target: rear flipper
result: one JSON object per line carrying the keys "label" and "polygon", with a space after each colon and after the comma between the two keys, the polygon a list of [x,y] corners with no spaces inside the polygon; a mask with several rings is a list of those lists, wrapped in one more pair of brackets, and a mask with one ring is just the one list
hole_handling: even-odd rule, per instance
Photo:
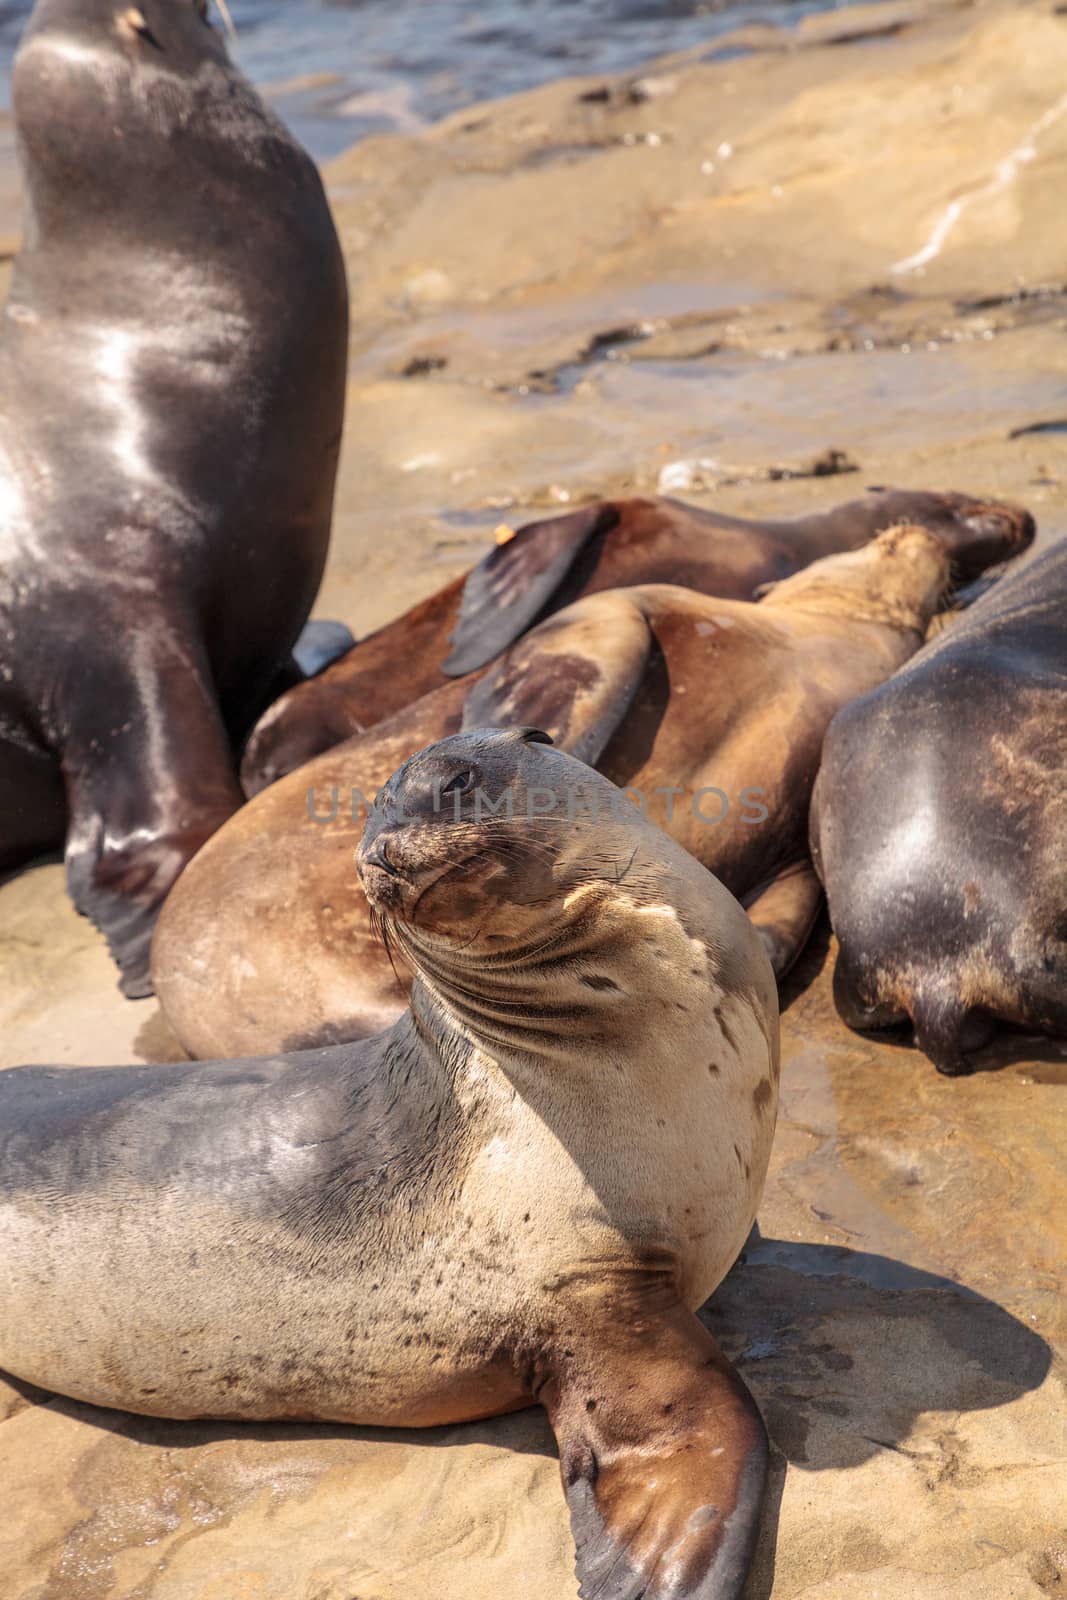
{"label": "rear flipper", "polygon": [[609,591],[584,598],[549,619],[515,645],[466,695],[462,728],[501,727],[534,727],[546,730],[558,746],[590,766],[597,761],[628,712],[641,683],[651,649],[652,636],[646,617],[625,591]]}
{"label": "rear flipper", "polygon": [[627,1325],[603,1326],[569,1347],[542,1394],[559,1446],[563,1486],[570,1510],[582,1600],[736,1600],[741,1595],[757,1538],[769,1453],[763,1423],[751,1395],[697,1317],[681,1306]]}
{"label": "rear flipper", "polygon": [[77,909],[104,933],[122,974],[121,991],[131,999],[152,994],[148,968],[151,935],[164,899],[187,862],[242,803],[233,758],[207,666],[196,642],[179,636],[170,618],[141,619],[132,637],[111,639],[112,652],[99,655],[61,688],[56,739],[60,752],[69,818],[66,853],[68,890]]}
{"label": "rear flipper", "polygon": [[470,574],[465,585],[457,625],[451,640],[451,653],[441,670],[448,677],[461,677],[487,664],[522,636],[554,598],[584,553],[619,524],[619,509],[610,502],[602,502],[556,518],[522,527],[510,541],[493,549]]}
{"label": "rear flipper", "polygon": [[767,950],[776,978],[780,982],[789,972],[804,949],[818,916],[822,901],[822,887],[810,862],[793,863],[768,884],[758,889],[742,902]]}

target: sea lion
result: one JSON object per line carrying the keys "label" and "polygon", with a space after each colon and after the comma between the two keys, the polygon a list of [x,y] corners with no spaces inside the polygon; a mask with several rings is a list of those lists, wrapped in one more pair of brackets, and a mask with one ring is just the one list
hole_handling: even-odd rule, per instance
{"label": "sea lion", "polygon": [[[584,1595],[602,1600],[729,1600],[740,1595],[756,1532],[766,1464],[766,1435],[753,1399],[694,1313],[732,1265],[752,1226],[772,1144],[779,1075],[777,994],[759,939],[728,891],[660,831],[634,814],[608,782],[526,730],[468,732],[417,755],[389,783],[360,849],[360,876],[393,945],[416,966],[411,1010],[387,1033],[366,1043],[265,1060],[122,1069],[13,1069],[0,1076],[0,1365],[28,1382],[97,1404],[172,1418],[293,1419],[426,1427],[543,1404],[555,1429]],[[535,795],[547,790],[576,797],[572,823],[537,817]],[[513,799],[514,821],[478,808]]]}
{"label": "sea lion", "polygon": [[643,498],[598,502],[571,514],[528,525],[488,554],[476,568],[364,640],[313,683],[286,695],[267,711],[250,738],[242,764],[242,783],[250,797],[322,752],[366,730],[448,681],[486,666],[536,622],[590,592],[649,583],[672,583],[724,598],[750,600],[760,585],[785,577],[823,556],[858,547],[889,528],[905,522],[921,525],[942,537],[961,580],[1024,551],[1034,538],[1034,519],[1024,510],[953,493],[874,489],[862,498],[823,512],[787,520],[750,520],[692,507],[668,498]]}
{"label": "sea lion", "polygon": [[923,530],[906,527],[851,553],[829,557],[776,586],[760,604],[714,599],[675,587],[655,586],[591,595],[538,626],[481,679],[447,686],[263,793],[211,840],[175,888],[162,915],[153,948],[154,985],[169,1023],[187,1050],[198,1057],[250,1054],[366,1036],[396,1018],[405,1003],[405,991],[374,938],[365,902],[335,843],[358,844],[368,801],[398,763],[424,744],[464,726],[544,726],[564,748],[643,796],[650,816],[728,885],[761,928],[777,974],[784,975],[804,944],[822,900],[808,855],[808,808],[825,730],[837,709],[885,678],[921,646],[926,623],[944,589],[949,565],[941,542]]}
{"label": "sea lion", "polygon": [[996,1019],[1041,1033],[1067,1035],[1067,542],[1061,541],[1033,563],[1003,580],[892,679],[840,713],[830,727],[812,806],[812,855],[826,890],[839,946],[833,987],[839,1011],[849,1025],[862,1031],[912,1021],[918,1046],[946,1076],[972,1071],[969,1055],[990,1037]]}
{"label": "sea lion", "polygon": [[147,951],[158,906],[187,860],[242,802],[234,750],[275,692],[300,678],[289,659],[318,587],[327,550],[345,393],[347,302],[343,259],[316,167],[231,63],[201,0],[37,0],[15,60],[14,105],[26,206],[25,240],[16,261],[0,342],[0,872],[65,843],[71,898],[106,933],[129,996],[147,993]]}

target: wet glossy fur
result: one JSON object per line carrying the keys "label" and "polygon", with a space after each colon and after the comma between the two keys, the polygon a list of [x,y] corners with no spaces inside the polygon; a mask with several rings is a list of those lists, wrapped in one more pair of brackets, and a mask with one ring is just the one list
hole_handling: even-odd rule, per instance
{"label": "wet glossy fur", "polygon": [[968,1072],[972,1051],[988,1039],[997,1020],[1040,1032],[1067,1034],[1067,544],[1061,541],[1027,568],[1006,578],[889,682],[842,712],[831,726],[812,806],[812,845],[840,945],[834,989],[844,1020],[862,1030],[913,1021],[918,1044],[946,1075]]}
{"label": "wet glossy fur", "polygon": [[193,0],[145,0],[139,9],[99,0],[37,0],[15,61],[14,108],[26,194],[26,226],[0,334],[0,872],[66,843],[69,888],[76,905],[106,932],[129,994],[147,993],[147,950],[158,905],[189,857],[242,802],[233,752],[274,692],[299,678],[289,670],[291,651],[317,591],[327,548],[344,399],[347,313],[344,264],[314,164],[244,81]]}

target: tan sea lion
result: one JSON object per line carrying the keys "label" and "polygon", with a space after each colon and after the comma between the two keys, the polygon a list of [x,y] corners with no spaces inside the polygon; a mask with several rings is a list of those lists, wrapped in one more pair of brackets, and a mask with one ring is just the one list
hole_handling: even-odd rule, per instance
{"label": "tan sea lion", "polygon": [[71,899],[106,934],[128,996],[147,994],[148,947],[159,906],[187,860],[243,802],[236,755],[266,705],[300,677],[291,654],[315,598],[327,553],[345,397],[348,316],[344,264],[321,181],[312,161],[233,64],[202,0],[36,0],[15,60],[13,98],[27,221],[0,327],[0,874],[65,844]]}
{"label": "tan sea lion", "polygon": [[539,620],[591,592],[649,583],[675,584],[725,598],[750,600],[760,585],[783,578],[827,555],[856,548],[896,524],[918,524],[941,536],[961,580],[1026,549],[1034,538],[1034,519],[1024,510],[955,493],[873,489],[864,497],[824,512],[783,520],[743,519],[658,497],[602,501],[563,516],[525,526],[511,539],[491,551],[476,568],[361,642],[321,676],[281,697],[264,715],[247,744],[241,778],[250,796],[337,744],[363,732],[456,677],[486,666]]}
{"label": "tan sea lion", "polygon": [[588,596],[527,635],[482,681],[450,684],[263,793],[209,843],[176,886],[162,916],[153,949],[153,976],[166,1017],[186,1048],[196,1056],[249,1054],[368,1035],[398,1015],[405,992],[374,938],[365,902],[335,843],[358,844],[368,801],[400,760],[429,740],[470,725],[540,725],[566,749],[643,795],[651,817],[725,882],[761,928],[778,975],[786,973],[810,932],[822,898],[808,855],[808,807],[825,729],[840,707],[890,676],[922,643],[925,627],[945,588],[949,564],[941,542],[920,528],[884,534],[858,551],[826,558],[777,586],[758,604],[714,599],[665,585]]}
{"label": "tan sea lion", "polygon": [[[557,1436],[583,1594],[593,1600],[731,1600],[740,1595],[755,1538],[766,1465],[766,1434],[751,1396],[694,1313],[732,1265],[754,1221],[774,1133],[779,1070],[777,992],[758,937],[729,893],[678,846],[626,806],[608,782],[528,731],[464,733],[414,757],[390,783],[361,847],[360,872],[377,915],[418,972],[409,1013],[374,1041],[274,1059],[126,1069],[15,1069],[0,1076],[0,1364],[25,1381],[95,1404],[173,1418],[295,1419],[425,1427],[543,1404]],[[548,791],[575,798],[573,822],[537,817],[535,795]],[[478,809],[510,795],[515,819]]]}

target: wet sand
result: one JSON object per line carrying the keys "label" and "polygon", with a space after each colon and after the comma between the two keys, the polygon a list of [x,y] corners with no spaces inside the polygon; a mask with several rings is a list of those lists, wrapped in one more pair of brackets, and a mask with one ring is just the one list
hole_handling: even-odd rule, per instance
{"label": "wet sand", "polygon": [[[882,5],[821,16],[792,35],[756,28],[715,45],[717,59],[669,58],[621,81],[571,81],[462,113],[420,136],[366,141],[326,171],[349,259],[354,317],[350,403],[334,550],[319,609],[365,632],[466,567],[496,528],[596,495],[663,488],[728,511],[783,516],[847,497],[869,483],[954,488],[1024,501],[1039,516],[1042,546],[1067,533],[1067,292],[1062,216],[1067,164],[1067,18],[1049,4]],[[775,1479],[752,1600],[1040,1600],[1067,1585],[1067,1429],[1063,1382],[1067,1045],[1002,1034],[971,1080],[946,1082],[903,1041],[857,1039],[837,1021],[830,996],[833,943],[821,929],[790,986],[780,1126],[756,1243],[705,1312],[764,1408],[776,1450]],[[0,1571],[10,1600],[508,1600],[573,1600],[572,1551],[550,1434],[537,1412],[422,1437],[347,1429],[243,1429],[152,1423],[0,1387]],[[97,935],[68,908],[56,864],[0,886],[2,1063],[159,1061],[177,1054],[154,1003],[124,1003]],[[0,251],[17,236],[0,133]]]}

